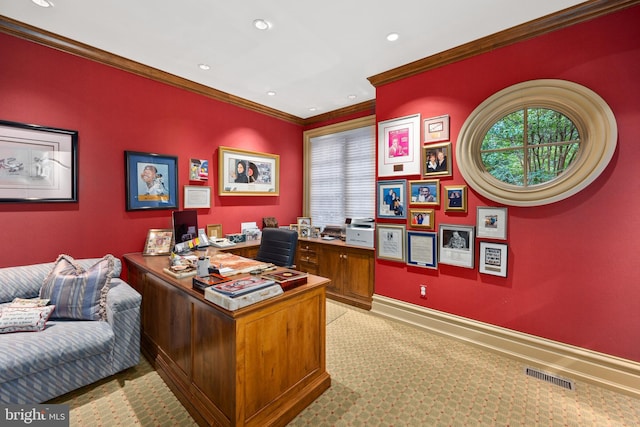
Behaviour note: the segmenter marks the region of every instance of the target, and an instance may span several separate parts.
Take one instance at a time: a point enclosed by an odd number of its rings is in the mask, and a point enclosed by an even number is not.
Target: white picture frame
[[[211,187],[207,186],[196,186],[184,185],[184,209],[193,208],[211,208]]]
[[[479,262],[479,273],[488,274],[503,277],[507,277],[508,253],[508,245],[503,243],[497,243],[481,241],[479,251],[480,251]]]
[[[417,175],[421,173],[421,132],[420,113],[399,118],[378,122],[378,177],[389,177],[407,175]]]
[[[438,259],[440,264],[446,264],[473,269],[475,257],[474,253],[475,245],[475,227],[466,225],[440,224],[438,236],[439,240],[439,250]]]
[[[476,219],[477,223],[477,237],[502,240],[507,240],[507,229],[508,211],[506,207],[493,207],[479,206],[477,209],[477,215]]]

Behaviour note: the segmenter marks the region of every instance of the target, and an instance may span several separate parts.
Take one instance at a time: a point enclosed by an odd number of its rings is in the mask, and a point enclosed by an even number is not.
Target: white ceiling
[[[397,0],[392,2],[375,0],[179,0],[53,0],[55,7],[40,8],[30,0],[1,0],[0,14],[16,20],[178,76],[301,118],[306,118],[374,99],[375,89],[366,78],[581,3],[584,0]],[[259,17],[272,22],[270,31],[258,31],[251,23]],[[386,35],[396,31],[400,37],[396,42],[386,41]],[[206,72],[197,67],[203,62],[212,68]],[[275,97],[267,95],[268,91],[276,91]]]

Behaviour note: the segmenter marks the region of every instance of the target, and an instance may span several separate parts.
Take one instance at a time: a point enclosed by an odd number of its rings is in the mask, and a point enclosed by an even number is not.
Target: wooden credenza
[[[296,265],[299,270],[329,278],[331,282],[327,285],[326,293],[329,298],[368,310],[371,310],[375,279],[375,249],[347,245],[344,241],[336,240],[328,241],[320,239],[300,238],[298,244]]]
[[[161,270],[168,265],[168,257],[145,257],[138,253],[124,255],[129,283],[142,294],[142,350],[199,425],[250,426],[285,425],[329,387],[331,382],[325,362],[326,325],[325,288],[330,280],[310,274],[307,284],[287,291],[281,295],[235,311],[228,311],[204,299],[202,293],[191,288],[192,278],[176,279]]]

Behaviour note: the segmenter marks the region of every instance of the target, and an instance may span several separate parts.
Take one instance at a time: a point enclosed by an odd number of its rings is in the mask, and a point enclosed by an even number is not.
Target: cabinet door
[[[318,275],[331,279],[331,283],[326,286],[327,291],[341,294],[343,289],[343,271],[345,266],[343,262],[343,249],[330,246],[331,245],[325,245],[319,250],[318,259]]]
[[[374,272],[373,257],[371,251],[362,251],[351,249],[346,249],[342,255],[343,277],[343,294],[348,297],[363,299],[370,302],[373,294],[373,285],[374,281],[373,276]]]

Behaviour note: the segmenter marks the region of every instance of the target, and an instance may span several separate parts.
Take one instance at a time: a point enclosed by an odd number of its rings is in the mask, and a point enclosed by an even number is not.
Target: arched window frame
[[[617,125],[612,110],[600,96],[584,86],[564,80],[542,79],[525,82],[511,86],[496,93],[479,105],[466,120],[461,129],[456,146],[456,160],[461,174],[471,188],[493,201],[507,205],[518,206],[535,206],[547,204],[562,200],[584,189],[602,173],[614,154],[617,143]],[[580,149],[576,160],[556,179],[535,186],[522,187],[505,183],[492,176],[486,169],[480,157],[480,149],[485,135],[495,123],[511,112],[532,106],[555,110],[567,116],[576,126],[580,134]]]

